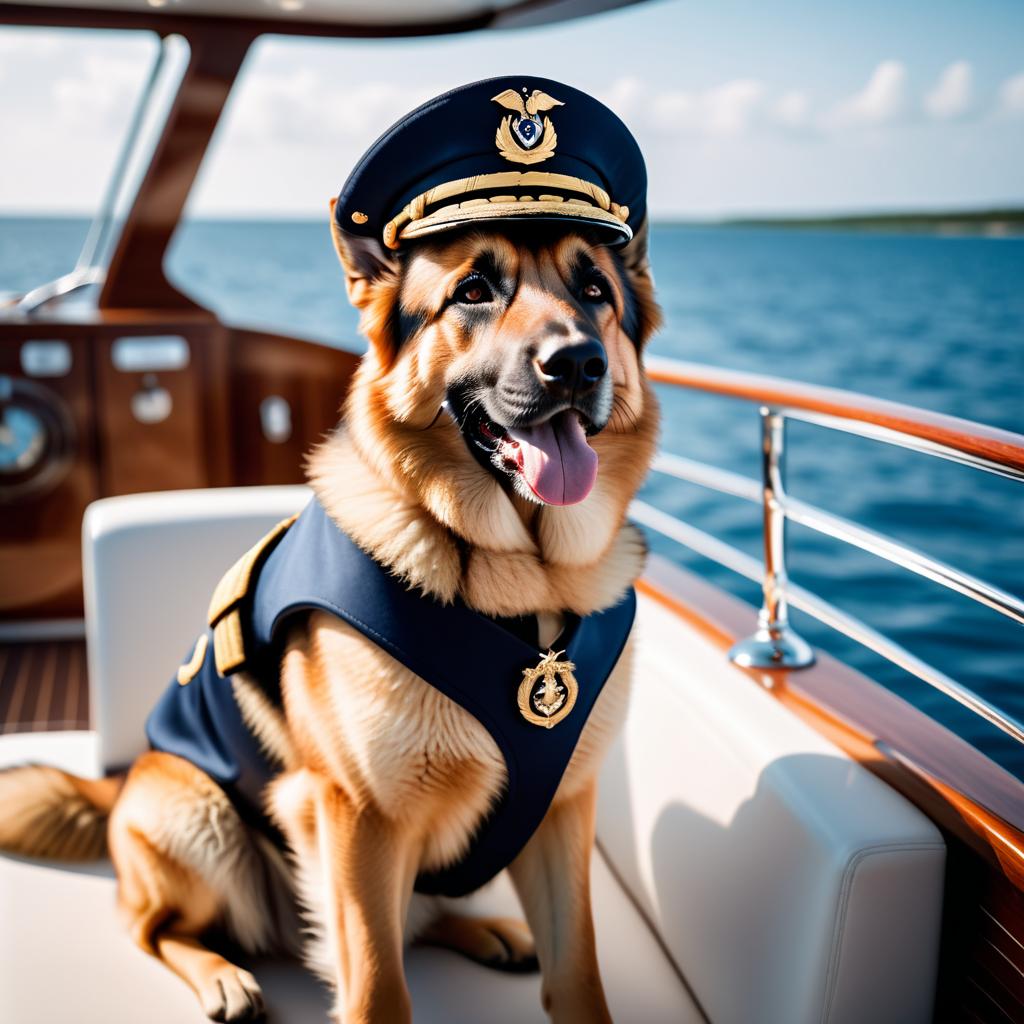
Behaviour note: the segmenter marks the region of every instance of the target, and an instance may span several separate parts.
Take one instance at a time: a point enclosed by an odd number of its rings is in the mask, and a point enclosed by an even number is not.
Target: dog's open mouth
[[[487,455],[491,465],[522,482],[535,499],[547,505],[564,506],[580,503],[590,494],[597,476],[598,456],[587,440],[590,425],[580,411],[571,408],[562,410],[541,421],[526,427],[504,427],[489,419],[479,410],[456,419],[466,439]]]

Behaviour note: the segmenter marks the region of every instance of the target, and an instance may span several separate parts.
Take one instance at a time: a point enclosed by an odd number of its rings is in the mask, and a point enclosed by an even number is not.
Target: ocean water
[[[652,231],[652,263],[667,324],[651,346],[653,353],[845,388],[1024,432],[1024,240],[760,229],[662,227]],[[1024,486],[961,466],[795,422],[789,426],[787,480],[791,494],[897,538],[1017,594],[1024,593]],[[1024,628],[983,607],[872,556],[799,527],[790,527],[791,578],[905,645],[914,653],[1024,720]],[[339,346],[362,350],[325,223],[190,222],[181,227],[168,260],[170,277],[230,322],[271,327]],[[758,470],[759,417],[752,404],[659,387],[663,411],[662,448],[754,477]],[[932,714],[1023,778],[1024,749],[986,722],[864,649],[794,611],[794,625],[802,634]],[[0,290],[22,290],[70,268],[85,231],[84,221],[0,221]],[[654,475],[641,495],[648,501],[753,555],[760,556],[760,514],[757,506]],[[655,535],[652,548],[755,604],[759,588]]]

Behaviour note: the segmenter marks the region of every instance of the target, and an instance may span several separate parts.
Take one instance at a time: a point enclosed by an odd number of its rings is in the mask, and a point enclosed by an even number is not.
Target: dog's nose
[[[602,343],[593,337],[584,340],[561,345],[552,351],[541,351],[537,358],[536,363],[540,377],[549,386],[560,387],[573,392],[581,392],[592,388],[604,377],[608,367],[606,354]]]

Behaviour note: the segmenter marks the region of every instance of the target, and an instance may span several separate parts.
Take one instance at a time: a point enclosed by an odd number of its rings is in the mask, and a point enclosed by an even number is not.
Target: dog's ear
[[[618,251],[625,267],[631,274],[645,274],[650,275],[648,248],[649,238],[649,228],[648,221],[645,217],[629,242]]]
[[[345,231],[338,225],[334,215],[336,199],[330,199],[330,221],[332,238],[344,272],[349,300],[358,309],[362,309],[373,299],[374,285],[385,280],[395,280],[399,266],[393,254],[374,238],[355,235]]]
[[[653,276],[650,267],[648,249],[649,225],[645,217],[630,242],[618,252],[622,267],[632,290],[634,299],[633,320],[630,333],[637,345],[641,348],[662,324],[662,313],[655,299]]]
[[[332,238],[344,272],[349,300],[361,313],[360,329],[368,339],[384,370],[390,369],[398,349],[395,320],[400,284],[400,267],[397,257],[374,238],[354,235],[340,228],[334,216],[335,200],[330,201]]]

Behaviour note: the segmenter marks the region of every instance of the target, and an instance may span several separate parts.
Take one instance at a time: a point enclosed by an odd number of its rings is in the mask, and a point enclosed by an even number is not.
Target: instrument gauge
[[[37,382],[0,375],[0,503],[9,503],[49,491],[65,477],[70,467],[74,448],[74,429],[69,410],[59,395]]]

